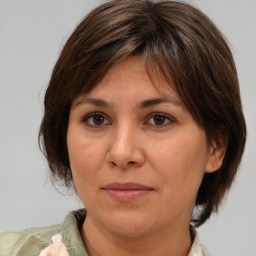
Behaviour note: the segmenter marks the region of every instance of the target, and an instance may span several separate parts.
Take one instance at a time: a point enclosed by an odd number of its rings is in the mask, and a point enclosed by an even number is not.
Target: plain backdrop
[[[55,224],[60,223],[69,211],[82,206],[76,196],[61,195],[50,185],[46,161],[38,148],[37,139],[38,130],[43,113],[43,96],[54,65],[64,43],[74,28],[85,14],[102,1],[96,0],[0,0],[0,146],[0,231],[13,230],[19,230],[29,227]],[[203,227],[199,228],[200,239],[214,256],[256,256],[256,224],[255,220],[256,214],[256,159],[256,104],[255,100],[256,92],[255,80],[256,66],[256,0],[192,0],[188,2],[198,7],[212,19],[226,36],[230,43],[237,66],[241,88],[241,92],[248,129],[248,138],[244,157],[236,180],[218,215],[213,217]]]

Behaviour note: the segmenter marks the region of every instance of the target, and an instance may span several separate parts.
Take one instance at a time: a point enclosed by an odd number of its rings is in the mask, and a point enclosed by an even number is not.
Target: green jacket
[[[85,218],[86,214],[85,210],[80,210],[69,213],[62,224],[53,226],[36,228],[32,228],[19,232],[10,232],[0,233],[0,256],[39,256],[42,250],[49,246],[52,242],[51,238],[56,234],[60,233],[62,237],[62,241],[66,247],[70,256],[88,256],[88,255],[85,249],[79,232],[78,227],[81,226]]]
[[[0,233],[0,256],[39,256],[42,251],[52,244],[52,237],[57,234],[60,234],[62,238],[61,241],[65,246],[69,255],[70,256],[88,256],[82,240],[80,234],[79,229],[81,228],[86,216],[86,209],[81,209],[83,210],[74,211],[68,214],[62,224],[53,226],[36,228],[32,228],[19,232],[10,232]],[[191,228],[192,236],[193,234],[194,240],[191,249],[188,256],[210,256],[206,249],[200,244],[197,233],[196,233],[195,229]]]

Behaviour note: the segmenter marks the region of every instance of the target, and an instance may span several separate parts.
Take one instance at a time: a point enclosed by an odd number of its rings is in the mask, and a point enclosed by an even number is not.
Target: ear
[[[209,146],[209,150],[208,157],[205,170],[206,173],[212,173],[218,170],[222,165],[224,157],[226,152],[228,142],[227,133],[223,130],[225,129],[219,129],[219,131],[217,134],[216,139],[214,139],[212,140],[210,145]]]

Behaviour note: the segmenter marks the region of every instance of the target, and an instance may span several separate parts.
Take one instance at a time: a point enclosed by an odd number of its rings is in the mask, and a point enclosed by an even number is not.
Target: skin
[[[81,95],[74,100],[70,113],[67,137],[67,142],[72,173],[77,192],[88,212],[81,233],[86,247],[90,255],[155,255],[167,255],[184,256],[188,254],[192,243],[189,230],[190,221],[196,198],[197,192],[205,172],[213,172],[221,166],[224,149],[208,145],[206,133],[203,129],[199,127],[170,85],[160,79],[155,85],[161,90],[155,88],[145,69],[143,58],[139,56],[131,56],[111,68],[103,79],[92,91],[85,95]],[[135,182],[151,188],[150,192],[133,200],[125,201],[116,200],[104,189],[106,185],[115,182],[122,183]]]

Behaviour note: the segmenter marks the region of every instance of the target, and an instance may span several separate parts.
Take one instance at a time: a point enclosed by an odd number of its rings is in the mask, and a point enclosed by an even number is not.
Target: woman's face
[[[78,97],[74,100],[70,113],[67,137],[68,150],[73,177],[77,192],[88,211],[86,222],[96,223],[103,230],[121,235],[132,236],[183,226],[189,224],[199,186],[206,171],[211,172],[214,168],[214,157],[211,149],[208,145],[205,131],[199,127],[170,85],[160,79],[157,84],[162,93],[155,89],[145,69],[142,57],[137,56],[127,58],[110,69],[101,82],[89,93]]]

